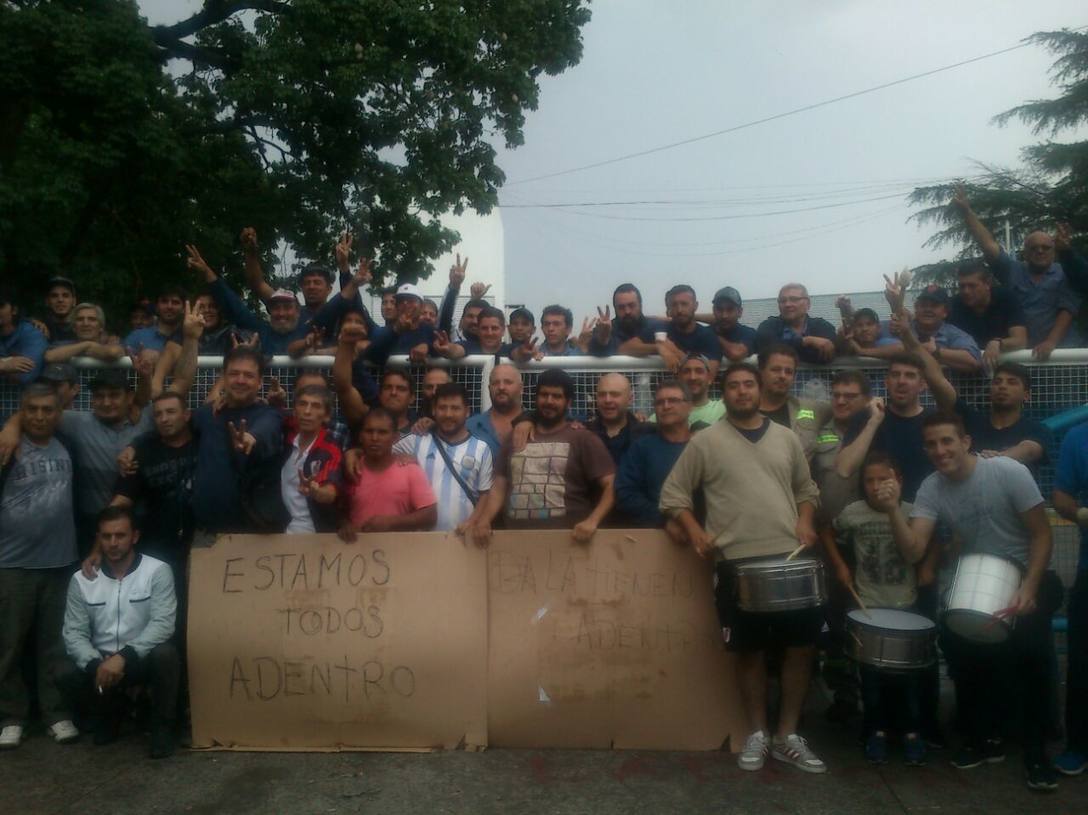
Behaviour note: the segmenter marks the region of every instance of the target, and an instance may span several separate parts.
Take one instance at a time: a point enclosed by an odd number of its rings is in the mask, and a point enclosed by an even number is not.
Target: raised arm
[[[858,433],[850,442],[843,445],[835,458],[835,471],[841,478],[850,478],[855,476],[868,453],[876,433],[885,418],[885,405],[883,399],[875,396],[869,403],[869,415]]]
[[[174,371],[174,377],[170,388],[185,399],[196,377],[199,340],[204,328],[204,322],[203,315],[186,302],[182,328],[183,342]]]
[[[919,356],[924,364],[924,375],[927,384],[933,395],[939,409],[943,411],[953,411],[958,395],[954,387],[944,374],[940,363],[926,344],[922,344],[914,333],[906,314],[892,316],[893,330],[903,343],[906,350]],[[955,353],[970,354],[966,351],[955,352],[940,348],[939,353],[942,362],[946,361],[946,357]],[[972,358],[973,366],[970,371],[977,371],[977,365]]]
[[[348,325],[341,329],[332,371],[333,384],[344,419],[353,427],[361,423],[369,411],[369,408],[359,392],[353,385],[352,369],[354,364],[356,343],[364,338],[361,331],[357,326]]]
[[[437,329],[448,334],[452,331],[453,316],[461,287],[465,279],[469,260],[467,255],[462,262],[459,254],[455,254],[455,263],[449,270],[449,284],[441,302],[437,322]]]
[[[1001,248],[990,232],[977,217],[970,205],[963,185],[957,185],[951,204],[959,210],[964,220],[965,226],[987,261],[991,262],[996,261],[1001,252]]]
[[[241,231],[240,240],[242,245],[244,261],[244,272],[246,280],[248,286],[267,307],[274,290],[264,277],[259,254],[259,249],[256,230],[252,227],[246,227]]]

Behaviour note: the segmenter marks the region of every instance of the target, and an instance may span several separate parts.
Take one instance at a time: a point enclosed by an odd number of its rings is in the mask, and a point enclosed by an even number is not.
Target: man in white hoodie
[[[135,685],[149,685],[153,697],[150,757],[163,759],[173,753],[179,676],[178,652],[170,641],[175,629],[176,601],[173,576],[168,564],[134,550],[139,536],[128,508],[113,506],[103,509],[98,520],[97,543],[102,552],[101,571],[91,580],[78,570],[70,581],[63,630],[64,646],[80,672],[71,678],[71,688],[88,700],[95,745],[108,744],[117,738],[123,714],[125,688]]]

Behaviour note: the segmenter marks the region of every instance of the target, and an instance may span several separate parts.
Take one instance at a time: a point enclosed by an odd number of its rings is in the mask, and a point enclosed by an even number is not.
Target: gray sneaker
[[[738,757],[738,767],[743,770],[750,771],[756,771],[763,768],[768,751],[768,736],[761,730],[753,733],[748,737],[743,748]]]
[[[788,763],[806,772],[813,773],[823,773],[827,771],[826,765],[814,753],[808,746],[805,739],[796,734],[791,734],[781,741],[776,741],[772,747],[771,754],[774,759]]]

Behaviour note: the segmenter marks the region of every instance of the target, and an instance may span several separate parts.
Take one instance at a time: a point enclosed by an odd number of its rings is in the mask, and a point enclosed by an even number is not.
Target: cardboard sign
[[[510,747],[571,747],[715,750],[729,737],[735,750],[747,735],[729,656],[725,652],[714,608],[711,566],[688,548],[675,546],[662,532],[647,530],[599,531],[589,547],[573,543],[567,531],[497,533],[488,551],[489,611],[488,732],[491,745]]]
[[[446,748],[486,745],[487,594],[485,553],[442,533],[361,534],[355,544],[345,544],[332,535],[224,536],[210,548],[194,548],[191,559],[188,646],[194,746],[283,750]]]
[[[444,533],[370,534],[347,546],[331,535],[223,536],[211,548],[194,548],[191,561],[188,647],[194,746],[250,750],[419,749],[460,746],[577,747],[714,750],[728,738],[737,746],[746,735],[730,663],[723,647],[713,605],[710,564],[655,530],[599,531],[589,547],[573,543],[568,532],[498,532],[486,553]]]

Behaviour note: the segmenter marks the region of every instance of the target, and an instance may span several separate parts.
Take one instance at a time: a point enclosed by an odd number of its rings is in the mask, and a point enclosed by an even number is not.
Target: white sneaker
[[[63,720],[55,723],[48,728],[48,731],[52,736],[55,742],[59,744],[65,744],[73,742],[79,739],[80,733],[71,720]]]
[[[738,767],[743,770],[756,771],[763,767],[768,750],[768,736],[761,730],[753,733],[746,740],[745,745],[738,757]]]
[[[771,755],[777,760],[789,763],[806,772],[813,773],[823,773],[827,771],[826,765],[814,753],[808,746],[805,739],[796,734],[791,734],[781,741],[776,741],[772,748]]]
[[[0,733],[0,749],[16,749],[21,743],[24,730],[23,726],[19,725],[9,725],[4,727]]]

